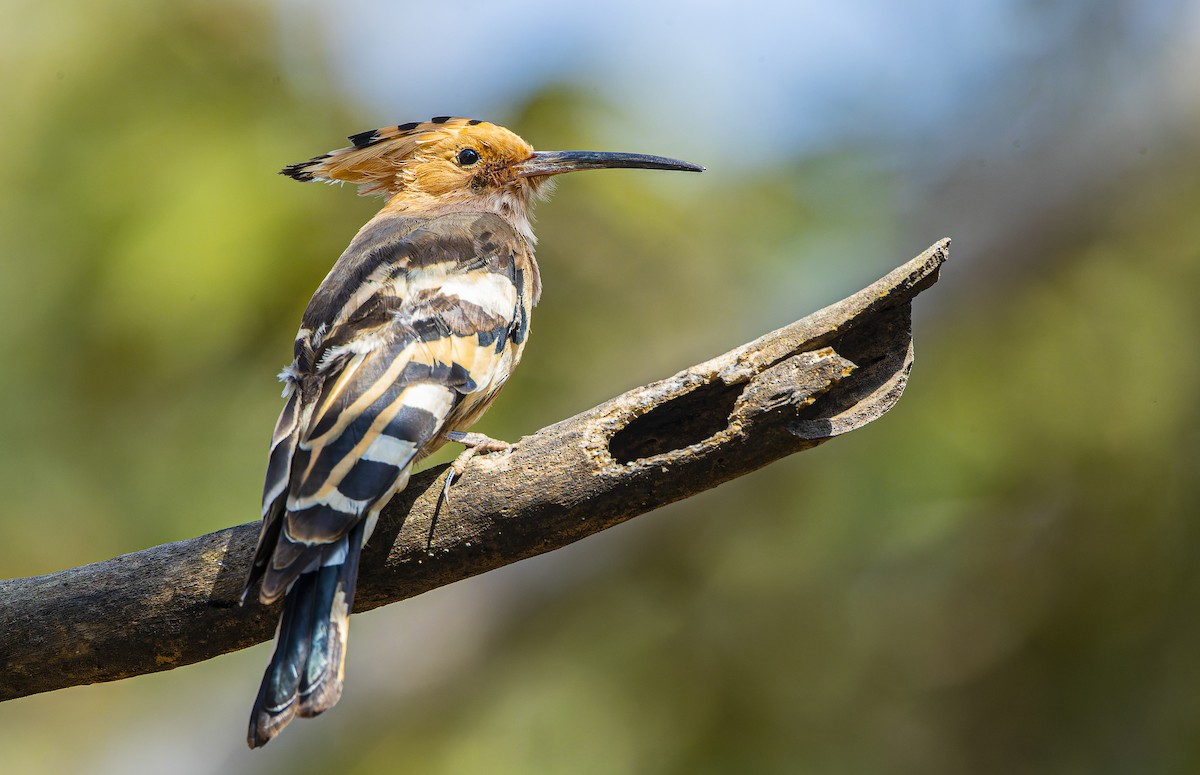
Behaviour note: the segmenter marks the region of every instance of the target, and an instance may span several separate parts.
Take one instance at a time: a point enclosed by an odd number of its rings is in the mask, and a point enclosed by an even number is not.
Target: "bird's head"
[[[480,209],[497,212],[523,225],[527,220],[527,209],[533,197],[552,176],[581,169],[632,168],[701,171],[705,168],[673,159],[641,154],[586,151],[537,151],[516,134],[500,126],[476,119],[437,117],[427,122],[414,122],[365,132],[349,137],[353,145],[283,169],[280,173],[301,181],[351,182],[359,185],[360,194],[389,196],[389,210],[431,213]]]

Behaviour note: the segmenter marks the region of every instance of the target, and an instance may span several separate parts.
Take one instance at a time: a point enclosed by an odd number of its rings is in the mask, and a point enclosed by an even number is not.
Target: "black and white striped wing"
[[[381,508],[406,482],[413,462],[441,440],[448,420],[478,413],[463,410],[494,394],[510,373],[527,328],[528,304],[522,272],[525,245],[515,231],[496,215],[456,214],[425,221],[394,217],[378,219],[364,227],[324,281],[305,314],[294,365],[286,372],[290,393],[275,433],[264,490],[264,522],[247,590],[262,577],[261,601],[272,602],[301,574],[342,560],[347,550],[345,536],[365,519],[367,537]]]

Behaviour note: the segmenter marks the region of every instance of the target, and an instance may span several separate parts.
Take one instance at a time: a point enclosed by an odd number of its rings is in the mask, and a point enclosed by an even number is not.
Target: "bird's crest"
[[[464,132],[484,138],[491,134],[516,136],[501,127],[481,120],[458,117],[439,116],[424,122],[413,122],[362,132],[348,137],[352,145],[285,167],[280,173],[299,181],[349,182],[359,185],[359,194],[389,196],[398,192],[401,184],[397,177],[405,162],[411,159],[423,146],[452,138]]]

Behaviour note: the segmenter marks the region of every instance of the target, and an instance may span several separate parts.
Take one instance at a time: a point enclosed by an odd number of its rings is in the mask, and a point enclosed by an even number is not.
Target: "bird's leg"
[[[445,435],[450,441],[464,445],[465,449],[452,462],[448,468],[442,494],[444,499],[448,499],[448,494],[452,484],[455,479],[462,476],[469,461],[478,454],[493,452],[507,452],[513,450],[514,444],[492,438],[480,433],[451,431]]]

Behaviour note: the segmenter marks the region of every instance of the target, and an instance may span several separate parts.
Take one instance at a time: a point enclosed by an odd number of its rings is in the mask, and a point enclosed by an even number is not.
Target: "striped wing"
[[[264,522],[247,590],[262,577],[261,601],[272,602],[302,573],[343,560],[347,547],[344,539],[353,527],[366,519],[365,542],[383,505],[406,483],[413,462],[443,442],[442,434],[468,417],[474,418],[507,378],[522,348],[528,324],[530,258],[518,233],[493,214],[453,214],[430,220],[381,216],[366,225],[339,260],[308,306],[297,341],[295,362],[285,372],[289,396],[275,431],[264,489]]]

